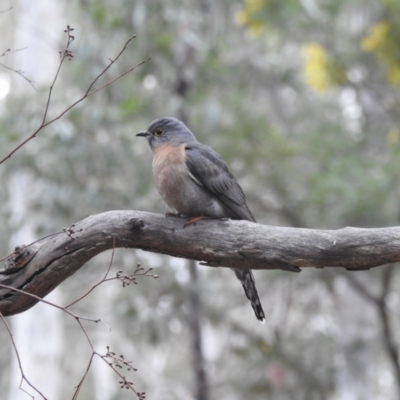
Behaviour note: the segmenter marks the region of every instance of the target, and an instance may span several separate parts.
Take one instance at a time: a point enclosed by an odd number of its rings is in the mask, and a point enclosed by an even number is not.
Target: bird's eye
[[[155,132],[155,135],[159,137],[163,135],[164,132],[163,131],[161,128],[156,128],[154,134]]]

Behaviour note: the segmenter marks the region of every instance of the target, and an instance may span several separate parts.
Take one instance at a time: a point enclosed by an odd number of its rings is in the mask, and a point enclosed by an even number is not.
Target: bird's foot
[[[165,217],[181,217],[183,216],[179,213],[167,212],[165,215]]]
[[[207,219],[210,218],[202,215],[201,216],[193,217],[188,220],[184,225],[183,228],[187,228],[186,227],[196,223],[197,222],[203,219]]]

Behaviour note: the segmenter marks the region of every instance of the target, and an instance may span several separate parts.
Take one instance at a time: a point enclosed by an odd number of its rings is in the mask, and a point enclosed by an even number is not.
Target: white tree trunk
[[[10,318],[9,321],[22,364],[24,372],[31,383],[38,388],[51,400],[61,399],[61,376],[58,372],[63,352],[63,333],[61,315],[61,311],[44,304],[39,304],[38,307],[33,308],[27,312]],[[29,199],[28,193],[32,184],[32,179],[29,173],[19,171],[12,176],[9,183],[10,201],[10,224],[14,230],[14,234],[9,241],[12,249],[17,243],[29,243],[36,239],[35,232],[35,222],[28,217]],[[21,378],[21,372],[18,365],[17,357],[13,353],[12,360],[11,375],[8,400],[26,400],[27,395],[19,389]],[[56,288],[48,299],[56,303],[60,303],[60,289]],[[33,390],[24,382],[23,388],[37,397]]]

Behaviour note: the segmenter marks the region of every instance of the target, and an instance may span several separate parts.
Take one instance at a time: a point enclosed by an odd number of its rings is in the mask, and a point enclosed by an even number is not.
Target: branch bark
[[[203,220],[193,225],[182,228],[187,219],[137,211],[111,211],[88,217],[60,233],[50,236],[37,243],[20,249],[12,256],[8,258],[8,263],[2,274],[8,274],[0,278],[0,312],[4,315],[11,315],[23,312],[37,303],[37,299],[5,287],[11,286],[42,298],[97,254],[115,247],[136,248],[178,257],[202,261],[202,265],[250,269],[278,269],[297,271],[304,267],[344,267],[350,270],[363,270],[394,262],[400,261],[400,227],[369,229],[347,227],[339,230],[316,230],[297,228],[273,227],[245,221],[221,220]]]

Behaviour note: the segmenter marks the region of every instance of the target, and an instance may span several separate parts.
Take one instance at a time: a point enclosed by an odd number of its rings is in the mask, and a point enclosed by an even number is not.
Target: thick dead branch
[[[97,254],[114,247],[136,248],[168,255],[203,261],[203,265],[251,269],[279,269],[296,271],[304,267],[344,267],[351,270],[362,270],[394,262],[400,261],[400,227],[365,229],[348,227],[338,230],[316,230],[267,226],[246,221],[218,220],[203,220],[194,225],[183,228],[186,219],[136,211],[112,211],[88,217],[60,233],[52,235],[33,245],[19,248],[16,253],[8,258],[2,273],[7,274],[0,279],[0,311],[4,315],[12,315],[22,312],[36,304],[37,299],[5,287],[1,285],[11,286],[40,297],[45,296]]]

